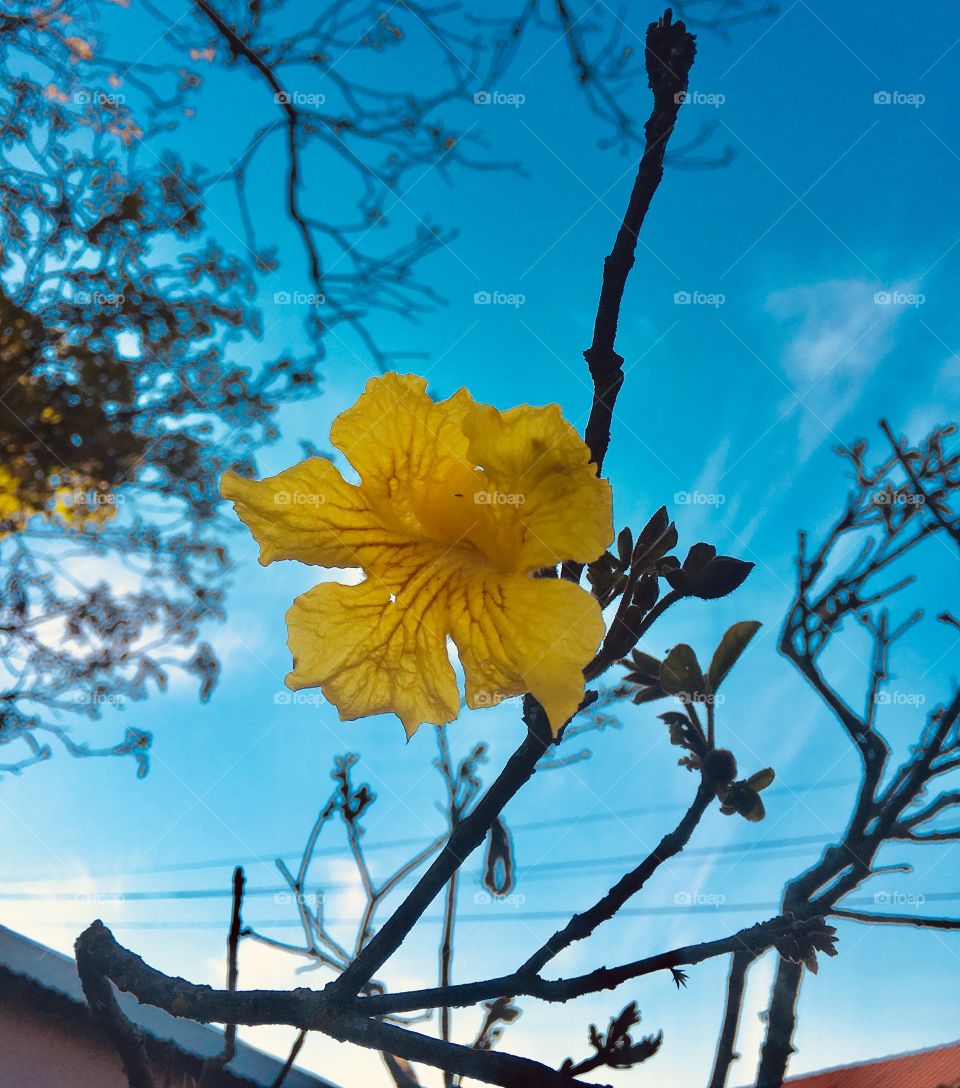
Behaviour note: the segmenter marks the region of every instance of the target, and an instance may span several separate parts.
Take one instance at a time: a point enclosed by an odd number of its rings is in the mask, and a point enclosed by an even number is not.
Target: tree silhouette
[[[255,451],[276,437],[275,414],[284,403],[319,393],[321,364],[329,337],[383,370],[402,358],[375,335],[370,315],[386,312],[412,318],[440,297],[418,268],[450,235],[424,213],[405,237],[390,217],[423,171],[498,168],[470,133],[453,130],[442,119],[444,106],[480,94],[507,70],[526,34],[560,35],[567,43],[575,79],[604,123],[607,143],[641,139],[614,103],[639,69],[614,17],[575,12],[567,5],[523,4],[512,18],[479,19],[457,6],[406,4],[387,15],[366,0],[323,7],[302,26],[291,0],[188,4],[177,18],[153,2],[49,0],[0,18],[0,441],[0,572],[6,588],[0,632],[0,743],[9,753],[0,770],[18,771],[52,754],[51,737],[75,755],[134,754],[144,774],[151,734],[138,726],[117,743],[97,748],[70,738],[69,725],[165,687],[171,667],[198,673],[202,698],[210,697],[219,666],[200,628],[223,614],[223,589],[230,566],[225,525],[218,523],[215,481],[228,464],[252,473]],[[219,131],[239,134],[222,170],[184,155],[176,137],[202,118],[231,109],[230,95],[205,89],[214,79],[255,90],[262,118],[242,108]],[[251,348],[264,333],[263,290],[282,305],[301,284],[307,349],[252,361]],[[306,273],[280,271],[278,248],[262,241],[274,230],[276,205],[296,232]],[[691,4],[717,32],[768,9],[739,0],[734,5]],[[258,156],[267,157],[277,200],[266,208],[249,191]],[[124,34],[157,46],[132,59],[111,53]],[[231,224],[210,208],[221,188],[235,194]],[[414,49],[428,49],[436,65],[402,63]],[[413,67],[431,72],[423,86],[414,86]],[[379,61],[383,76],[369,84],[370,61]],[[337,176],[336,200],[324,179]]]
[[[891,768],[891,746],[879,730],[890,648],[920,621],[919,614],[892,621],[885,602],[912,580],[916,549],[934,538],[956,545],[960,529],[951,505],[960,482],[960,456],[947,449],[954,427],[938,427],[914,447],[883,424],[888,450],[874,461],[863,441],[844,448],[854,485],[835,523],[812,554],[802,536],[795,594],[783,626],[780,647],[849,736],[862,760],[862,774],[849,823],[817,863],[788,884],[778,914],[725,936],[557,979],[544,973],[560,952],[589,937],[642,891],[652,876],[684,850],[715,801],[725,815],[755,823],[764,818],[762,792],[773,780],[773,769],[757,767],[742,777],[736,754],[723,746],[724,716],[718,709],[717,690],[747,648],[758,625],[746,619],[733,625],[703,664],[691,645],[677,644],[661,660],[639,650],[638,643],[668,609],[688,599],[712,600],[736,591],[752,566],[697,541],[679,558],[677,530],[663,507],[637,532],[622,528],[615,547],[586,569],[570,563],[543,575],[587,581],[602,606],[616,606],[603,645],[584,673],[592,684],[616,666],[626,669],[615,686],[590,690],[579,713],[555,741],[539,703],[523,698],[524,739],[484,790],[479,780],[480,747],[455,760],[441,728],[437,764],[446,789],[447,831],[379,883],[373,881],[362,852],[363,819],[376,800],[368,785],[354,782],[352,754],[336,760],[331,793],[311,830],[296,873],[280,865],[303,930],[303,944],[281,945],[241,925],[243,874],[235,877],[227,989],[218,990],[161,974],[119,944],[102,922],[93,923],[77,941],[77,964],[90,1005],[112,1037],[134,1088],[151,1088],[155,1079],[135,1029],[121,1015],[110,984],[177,1014],[228,1025],[225,1063],[237,1025],[290,1024],[300,1032],[290,1063],[310,1030],[382,1052],[395,1085],[417,1085],[414,1061],[442,1069],[448,1087],[468,1079],[504,1086],[587,1086],[595,1070],[628,1068],[655,1057],[662,1036],[638,1034],[639,1011],[633,1001],[611,1016],[606,1030],[590,1024],[582,1053],[546,1064],[497,1048],[526,998],[556,1003],[604,991],[660,971],[682,989],[690,968],[711,958],[731,957],[731,972],[712,1085],[725,1085],[733,1059],[746,971],[764,953],[779,957],[757,1087],[781,1085],[789,1056],[800,980],[837,952],[834,920],[957,930],[960,921],[852,910],[844,898],[883,868],[875,861],[887,842],[954,842],[959,832],[938,822],[960,803],[954,789],[926,797],[930,784],[960,768],[960,694],[954,688],[927,717],[901,766]],[[514,877],[511,838],[500,816],[505,806],[536,774],[565,763],[562,743],[603,722],[612,707],[628,698],[638,705],[667,700],[672,708],[659,716],[691,777],[690,804],[675,828],[585,910],[572,916],[507,975],[458,983],[449,976],[457,882],[464,860],[485,843],[485,879],[490,895],[509,895]],[[662,175],[664,157],[694,58],[694,38],[667,13],[649,28],[645,59],[653,100],[633,191],[613,249],[605,261],[593,340],[584,355],[593,381],[593,399],[586,434],[595,465],[602,466],[624,375],[615,340],[621,302],[639,232]],[[336,942],[310,894],[310,865],[321,832],[339,824],[357,866],[366,897],[352,948]],[[236,951],[242,937],[285,948],[334,973],[324,990],[239,990]],[[430,904],[444,895],[439,985],[392,993],[381,975]],[[855,710],[827,679],[821,656],[845,620],[862,623],[875,647],[862,710]],[[477,1006],[483,1010],[482,1028],[469,1045],[453,1040],[451,1009]],[[412,1029],[410,1016],[438,1011],[439,1038]],[[402,885],[407,889],[397,909],[379,921],[384,896]],[[945,611],[939,621],[956,628],[958,620]]]

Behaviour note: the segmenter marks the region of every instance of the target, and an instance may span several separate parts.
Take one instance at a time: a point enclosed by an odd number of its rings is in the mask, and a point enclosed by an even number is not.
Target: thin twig
[[[228,956],[227,987],[229,991],[236,991],[238,980],[238,949],[242,928],[241,911],[245,882],[244,871],[241,866],[236,866],[233,876],[233,897],[231,921],[228,936]],[[225,1027],[225,1039],[223,1057],[223,1065],[227,1064],[235,1057],[236,1047],[237,1027],[236,1023],[228,1023]]]
[[[530,727],[524,740],[507,762],[500,774],[475,807],[452,831],[442,851],[397,909],[338,979],[331,986],[331,992],[342,1000],[354,997],[393,954],[427,908],[470,854],[481,845],[491,825],[507,803],[532,776],[539,760],[553,741],[542,708],[529,695],[525,700],[525,719]]]
[[[306,1039],[307,1031],[301,1030],[298,1034],[292,1046],[288,1056],[282,1068],[275,1079],[271,1088],[281,1088],[292,1069]]]
[[[573,916],[566,926],[559,930],[539,949],[528,958],[517,973],[521,975],[538,973],[546,964],[570,945],[587,937],[603,922],[613,917],[628,900],[639,891],[662,863],[681,852],[715,795],[713,788],[701,780],[694,800],[676,828],[664,836],[656,848],[635,868],[620,879],[605,895],[586,911]]]
[[[871,924],[900,925],[943,930],[960,930],[960,919],[924,917],[908,915],[888,915],[857,911],[841,908],[833,908],[830,913],[836,917]]]
[[[888,422],[884,419],[880,421],[880,427],[892,445],[896,457],[917,493],[923,500],[924,506],[953,540],[960,547],[960,525],[946,518],[940,509],[939,504],[928,495],[911,461],[901,443],[894,434]]]

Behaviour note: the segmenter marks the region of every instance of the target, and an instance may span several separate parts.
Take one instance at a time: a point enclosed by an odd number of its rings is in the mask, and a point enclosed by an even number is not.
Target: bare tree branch
[[[702,779],[693,802],[676,828],[663,837],[660,843],[638,866],[628,873],[588,910],[575,916],[526,960],[517,973],[520,977],[538,973],[549,962],[570,945],[587,937],[603,922],[611,919],[627,901],[643,888],[646,882],[662,864],[682,851],[715,795],[715,790]]]
[[[724,1014],[716,1048],[714,1065],[709,1083],[707,1088],[725,1088],[731,1065],[739,1056],[735,1051],[735,1047],[744,995],[747,972],[757,957],[755,953],[738,949],[732,956],[725,994]]]
[[[834,908],[830,912],[832,916],[848,920],[872,924],[891,925],[900,925],[943,930],[960,930],[960,919],[923,917],[907,915],[889,915],[858,911],[842,908]]]
[[[605,260],[602,283],[592,342],[584,354],[594,385],[593,404],[584,434],[599,475],[608,448],[614,406],[623,382],[622,357],[615,350],[617,328],[627,278],[634,263],[638,236],[654,194],[662,178],[664,154],[686,91],[696,51],[695,41],[682,22],[673,23],[669,8],[659,22],[651,24],[647,32],[645,61],[649,83],[654,95],[654,108],[645,125],[645,146],[626,212],[611,253]]]

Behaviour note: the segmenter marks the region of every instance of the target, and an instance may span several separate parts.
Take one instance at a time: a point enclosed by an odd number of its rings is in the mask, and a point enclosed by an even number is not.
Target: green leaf
[[[686,740],[686,731],[689,726],[689,722],[686,715],[676,712],[668,712],[657,716],[668,726],[670,741],[674,746],[689,747]]]
[[[767,788],[775,779],[775,771],[768,767],[756,773],[746,780],[746,785],[753,790],[757,792]]]
[[[760,621],[741,621],[732,625],[725,633],[715,651],[708,672],[708,680],[711,691],[715,692],[746,647],[761,626]]]
[[[686,558],[683,563],[683,570],[690,575],[696,574],[705,568],[708,563],[716,557],[716,547],[707,543],[701,542],[693,545],[689,550]]]
[[[686,696],[690,698],[705,694],[705,684],[703,674],[693,649],[688,644],[679,644],[672,649],[662,664],[660,671],[660,687],[669,694]]]
[[[624,663],[628,665],[629,670],[625,678],[629,682],[637,684],[659,684],[659,679],[661,664],[659,660],[650,655],[635,649]]]
[[[765,808],[762,800],[758,795],[754,795],[752,801],[749,805],[745,804],[739,811],[749,822],[761,822],[765,817]]]
[[[639,688],[632,698],[632,702],[637,705],[641,705],[645,703],[659,700],[668,696],[658,684]]]
[[[676,527],[669,519],[665,507],[661,507],[653,516],[641,532],[634,548],[632,559],[633,566],[648,568],[661,559],[676,545],[678,537]]]
[[[637,542],[637,549],[645,549],[654,543],[667,529],[669,525],[669,517],[665,506],[661,506],[649,520],[639,535]]]
[[[727,556],[718,555],[707,563],[702,569],[689,576],[687,591],[692,595],[704,599],[715,599],[723,597],[732,592],[741,585],[753,568],[755,564]]]

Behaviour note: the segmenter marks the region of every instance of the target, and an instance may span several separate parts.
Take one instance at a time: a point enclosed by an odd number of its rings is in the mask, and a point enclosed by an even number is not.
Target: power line
[[[679,801],[643,806],[635,806],[613,811],[530,821],[510,822],[512,832],[546,830],[554,828],[628,819],[660,812],[682,810],[685,806],[684,802]],[[89,875],[95,879],[121,878],[130,875],[152,875],[220,868],[232,868],[238,865],[252,865],[266,861],[263,855],[254,854],[213,859],[202,859],[156,866],[134,866],[121,873],[103,871]],[[765,793],[765,798],[786,795],[797,795],[843,788],[859,784],[859,777],[819,781],[790,787],[783,785],[770,787]],[[425,847],[432,839],[427,836],[414,836],[364,844],[365,853],[396,849],[402,847]],[[341,846],[317,848],[313,852],[313,858],[342,856],[344,850]],[[279,857],[287,861],[299,861],[302,855],[302,848],[279,854],[268,851],[270,858]],[[21,883],[25,879],[44,879],[37,876],[25,878],[21,875],[16,881],[5,880],[0,883]]]
[[[622,908],[615,917],[642,917],[679,916],[742,913],[765,913],[781,910],[780,901],[743,903],[731,903],[716,901],[708,904],[692,903],[672,906]],[[502,924],[506,922],[555,921],[569,919],[570,911],[522,911],[522,902],[508,896],[500,900],[491,899],[491,906],[496,905],[493,912],[472,914],[458,913],[457,922]],[[213,920],[192,920],[188,921],[120,921],[111,924],[118,930],[183,930],[224,929],[223,923]],[[258,921],[257,930],[276,929],[302,929],[300,919],[284,918]],[[960,901],[960,891],[938,893],[927,893],[924,897],[925,902],[949,902]],[[846,901],[844,907],[877,906],[873,896],[859,896]],[[325,924],[336,925],[356,924],[356,917],[325,918]],[[423,915],[419,922],[427,924],[442,924],[443,915]],[[75,928],[78,923],[62,922],[43,923],[55,928]]]
[[[233,892],[226,888],[164,890],[109,892],[32,892],[0,891],[0,901],[27,901],[71,902],[91,900],[100,902],[130,901],[216,900],[230,898]],[[645,856],[637,853],[541,862],[518,867],[517,883],[546,878],[573,870],[595,874],[606,869],[622,871],[623,867],[636,865]],[[719,845],[689,848],[675,857],[675,861],[736,854],[740,852],[745,856],[737,859],[738,863],[748,859],[755,852],[761,852],[762,860],[777,860],[765,852],[827,844],[833,837],[825,834],[765,840],[756,843]],[[244,899],[293,894],[288,885],[248,887]],[[317,886],[325,892],[354,889],[356,881],[329,881]],[[480,869],[467,871],[464,875],[478,877]],[[785,856],[797,856],[793,852]]]

